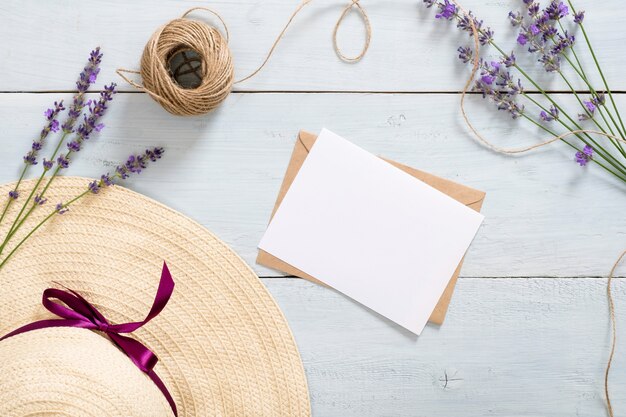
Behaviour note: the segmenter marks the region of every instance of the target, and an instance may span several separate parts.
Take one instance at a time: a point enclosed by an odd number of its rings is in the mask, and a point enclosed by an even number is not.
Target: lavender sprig
[[[98,101],[89,103],[89,116],[85,115],[83,124],[77,129],[75,139],[67,144],[68,150],[65,154],[61,154],[56,161],[56,168],[40,193],[35,198],[31,207],[21,218],[18,217],[13,227],[9,231],[2,246],[0,246],[0,253],[17,230],[37,207],[42,205],[46,200],[44,196],[54,180],[62,169],[68,168],[71,160],[72,153],[80,151],[84,141],[86,141],[94,130],[98,132],[102,130],[105,125],[99,122],[101,118],[105,113],[111,100],[116,92],[115,88],[117,84],[113,83],[111,85],[105,86]],[[52,167],[52,161],[45,161],[44,173]]]
[[[68,117],[61,127],[64,133],[68,134],[74,132],[74,126],[82,111],[85,105],[84,96],[91,84],[95,83],[100,70],[99,66],[101,62],[103,55],[100,51],[100,47],[98,47],[92,51],[91,51],[88,63],[80,74],[76,83],[77,93],[74,97],[68,112]]]
[[[9,229],[9,233],[0,247],[0,254],[4,248],[9,237],[21,221],[21,217],[38,188],[47,172],[51,169],[51,165],[55,158],[67,135],[73,132],[74,126],[85,105],[84,96],[90,85],[94,83],[100,70],[99,67],[103,55],[98,47],[91,52],[87,63],[76,82],[77,92],[74,96],[65,121],[61,126],[62,134],[51,157],[43,162],[43,171],[31,192],[23,204],[11,227]],[[20,178],[16,187],[9,196],[10,197],[0,218],[0,222],[4,219],[10,203],[16,199],[19,195],[18,188],[25,173],[25,169]],[[36,155],[29,153],[25,158],[25,162],[27,166],[36,164]],[[50,131],[56,130],[59,124],[50,122]],[[57,105],[54,110],[49,114],[56,119],[61,110],[54,115]],[[33,144],[38,152],[41,148],[41,143],[35,144]],[[45,112],[47,118],[49,112]],[[50,132],[48,131],[45,136]]]
[[[498,109],[508,111],[513,118],[523,117],[554,136],[559,136],[544,126],[542,122],[556,121],[570,131],[584,130],[572,117],[517,64],[514,53],[507,55],[493,40],[493,31],[483,27],[483,22],[470,13],[462,13],[449,7],[448,2],[425,0],[427,7],[436,7],[439,11],[439,19],[457,20],[457,27],[474,37],[472,25],[476,28],[479,43],[492,45],[502,56],[499,61],[488,64],[483,60],[479,61],[479,75],[473,88],[495,102]],[[552,0],[543,11],[537,2],[530,0],[524,0],[526,12],[510,12],[509,16],[512,26],[520,28],[517,43],[526,47],[530,53],[538,53],[538,59],[547,71],[559,73],[569,85],[569,81],[561,73],[561,59],[571,62],[566,52],[571,51],[576,58],[574,47],[575,37],[563,28],[561,21],[569,15],[572,9],[574,23],[581,26],[585,14],[576,13],[569,1],[570,9],[561,1]],[[626,183],[626,165],[605,149],[586,132],[574,133],[585,145],[597,152],[599,159],[589,159]],[[520,82],[513,84],[511,76],[500,70],[502,64],[508,68],[515,68],[552,104],[548,109],[531,96],[524,92]],[[597,123],[593,115],[598,113],[604,120],[604,114],[596,103],[601,94],[592,89],[592,97],[584,102],[579,100],[585,112],[584,120],[591,120],[605,133],[603,127]],[[524,107],[515,103],[515,97],[519,94],[541,109],[537,121],[524,113]],[[467,64],[475,59],[472,48],[460,47],[457,51],[461,60]],[[580,152],[584,151],[561,139],[565,143]],[[621,151],[621,145],[609,138]],[[601,157],[610,167],[599,161]],[[586,76],[581,76],[588,85]],[[613,119],[607,110],[609,117]]]
[[[26,165],[36,165],[39,152],[42,148],[45,140],[51,132],[56,133],[59,129],[59,123],[57,119],[58,114],[65,109],[63,106],[63,101],[53,103],[55,107],[47,109],[44,113],[45,118],[46,116],[47,123],[42,130],[38,139],[34,140],[31,146],[31,150],[24,156],[23,160]]]
[[[114,185],[116,179],[125,180],[133,174],[140,174],[148,166],[150,162],[155,162],[160,159],[164,153],[164,148],[160,147],[155,147],[150,149],[146,149],[143,154],[130,155],[125,163],[117,166],[114,173],[108,173],[101,176],[100,180],[95,180],[89,184],[88,190],[94,194],[98,194],[102,188],[105,188]]]
[[[575,157],[575,161],[581,166],[585,166],[587,165],[589,161],[593,159],[593,153],[594,151],[592,147],[588,145],[587,145],[582,149],[584,150],[576,152]]]
[[[98,101],[89,101],[87,104],[89,111],[89,115],[84,115],[83,123],[77,128],[75,139],[67,144],[69,151],[74,152],[79,152],[84,141],[88,140],[93,131],[100,132],[105,126],[104,124],[99,122],[102,117],[105,113],[108,107],[108,103],[113,100],[113,95],[117,93],[115,83],[112,83],[108,86],[104,86],[104,90],[100,93],[100,97]]]
[[[53,211],[49,214],[30,231],[9,253],[0,263],[0,270],[12,256],[35,232],[56,215],[63,215],[69,210],[70,206],[87,195],[92,194],[98,194],[104,188],[114,185],[116,180],[120,180],[126,178],[132,174],[138,174],[147,167],[149,162],[154,162],[162,157],[164,152],[163,148],[157,147],[147,150],[142,154],[130,156],[125,164],[118,166],[115,173],[102,175],[100,179],[89,183],[86,190],[77,196],[65,203],[61,202],[56,205]],[[120,174],[124,173],[125,177]]]
[[[0,270],[12,256],[35,232],[56,215],[62,215],[66,213],[73,204],[89,194],[99,194],[102,189],[115,185],[116,181],[126,179],[132,174],[139,174],[146,168],[150,162],[155,162],[162,157],[164,153],[164,149],[160,147],[155,147],[151,149],[147,149],[143,154],[130,155],[125,164],[119,165],[113,174],[109,173],[102,175],[99,180],[95,180],[89,183],[85,191],[65,203],[61,202],[57,203],[54,209],[23,238],[0,263]]]
[[[564,29],[561,20],[569,14],[569,9],[562,1],[552,0],[544,10],[540,10],[538,3],[531,2],[529,6],[529,14],[531,21],[528,25],[521,24],[522,29],[518,38],[519,43],[530,43],[528,51],[532,53],[540,52],[539,62],[543,64],[547,72],[557,72],[573,93],[584,112],[578,115],[578,121],[591,120],[602,133],[607,134],[606,129],[594,117],[594,109],[581,100],[578,94],[561,70],[561,64],[562,58],[569,63],[594,94],[598,94],[589,83],[574,48],[575,38]],[[626,154],[621,144],[609,137],[609,139],[625,158]],[[600,116],[613,136],[615,133],[603,113],[599,111]],[[586,135],[590,141],[594,142],[611,160],[616,161],[611,154],[605,150],[590,137]],[[581,24],[584,13],[574,13],[574,23]],[[565,52],[570,50],[577,64],[574,64]],[[618,127],[611,113],[607,111],[607,114],[619,131]],[[622,163],[618,163],[618,169],[624,170]]]
[[[36,208],[46,206],[48,198],[44,195],[60,171],[68,167],[73,153],[80,151],[84,143],[92,137],[94,132],[99,132],[105,127],[101,121],[115,92],[115,84],[105,86],[98,99],[85,102],[84,96],[90,85],[96,81],[102,56],[98,47],[90,55],[88,63],[82,71],[76,84],[77,90],[63,125],[59,128],[58,115],[64,110],[62,102],[55,103],[55,107],[44,112],[48,123],[43,129],[38,140],[34,141],[30,151],[24,159],[24,169],[16,187],[9,192],[9,197],[0,221],[4,218],[10,203],[19,197],[18,187],[27,168],[37,163],[38,153],[41,149],[44,141],[50,133],[54,133],[62,129],[62,134],[50,159],[43,158],[43,170],[6,235],[0,247],[0,254]],[[21,239],[5,258],[0,261],[1,269],[24,242],[30,238],[39,228],[54,216],[66,213],[72,204],[88,194],[99,194],[103,188],[112,186],[119,180],[123,180],[134,174],[140,174],[150,163],[162,158],[164,148],[156,147],[137,155],[132,155],[112,173],[102,175],[100,179],[89,183],[85,191],[67,202],[61,202],[55,205],[54,210],[50,213]],[[66,153],[57,156],[67,136],[74,133],[76,137],[66,145],[68,149]],[[56,163],[56,167],[45,186],[40,190],[40,184]],[[24,212],[31,199],[33,203],[28,211]],[[82,122],[76,129],[75,126],[82,115]],[[86,106],[87,112],[83,115]]]
[[[39,152],[43,146],[45,140],[51,132],[56,133],[59,129],[59,123],[57,119],[59,113],[65,109],[63,106],[63,100],[54,103],[54,107],[48,109],[44,112],[47,122],[42,130],[38,139],[32,142],[31,149],[24,157],[24,166],[14,189],[10,190],[8,194],[8,198],[2,213],[0,216],[0,225],[4,219],[9,208],[13,201],[17,200],[19,196],[19,188],[23,179],[27,172],[29,167],[37,164],[37,158]],[[44,167],[46,163],[44,158]]]

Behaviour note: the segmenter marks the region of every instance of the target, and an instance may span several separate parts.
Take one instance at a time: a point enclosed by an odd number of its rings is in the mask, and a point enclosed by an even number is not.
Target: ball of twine
[[[194,7],[183,14],[181,18],[174,19],[157,30],[151,37],[145,47],[141,58],[140,71],[119,68],[116,73],[133,86],[147,93],[169,112],[176,115],[189,116],[205,114],[215,109],[228,97],[233,85],[247,80],[255,76],[266,64],[280,41],[298,13],[313,0],[303,0],[292,14],[270,49],[261,65],[249,75],[239,80],[234,81],[234,66],[231,52],[228,46],[229,36],[227,26],[219,14],[205,7]],[[371,36],[371,28],[367,13],[357,0],[349,0],[334,28],[333,41],[335,52],[340,59],[346,62],[358,62],[366,53],[369,47]],[[343,54],[337,42],[337,32],[348,12],[354,9],[361,15],[366,28],[366,37],[362,51],[354,57],[349,57]],[[217,29],[205,23],[187,17],[190,13],[200,10],[213,14],[221,23],[224,29],[224,35]],[[200,81],[191,88],[178,82],[180,75],[195,74]],[[126,73],[140,74],[143,81],[143,86],[127,77]],[[182,54],[184,61],[172,69],[173,58]],[[186,54],[193,53],[192,59]]]
[[[200,115],[212,111],[224,101],[230,92],[234,81],[234,66],[231,52],[228,46],[228,30],[224,24],[225,37],[217,29],[203,22],[186,18],[191,9],[180,18],[174,19],[155,31],[145,46],[140,63],[140,71],[118,69],[118,74],[132,85],[146,92],[160,104],[164,109],[173,114],[187,116]],[[193,88],[187,88],[177,82],[171,68],[171,59],[177,55],[188,51],[194,52],[194,60],[200,64],[196,69],[192,66],[190,60],[186,59],[176,70],[180,69],[185,65],[189,66],[187,72],[195,72],[199,78],[199,84]],[[139,85],[125,76],[126,72],[140,74],[144,85]],[[224,23],[219,15],[214,13],[220,21]]]

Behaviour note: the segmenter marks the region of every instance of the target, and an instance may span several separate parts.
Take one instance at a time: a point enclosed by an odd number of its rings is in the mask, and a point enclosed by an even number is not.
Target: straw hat
[[[155,370],[173,396],[180,417],[233,416],[310,416],[310,406],[305,375],[295,342],[282,313],[264,286],[249,267],[228,247],[203,227],[175,211],[132,191],[116,186],[96,195],[90,195],[39,230],[1,270],[0,336],[33,321],[55,317],[41,305],[42,292],[58,283],[76,291],[92,304],[112,323],[124,323],[142,320],[151,308],[165,259],[176,284],[172,298],[159,316],[129,335],[142,343],[159,357]],[[0,341],[0,416],[82,416],[157,417],[172,416],[173,412],[161,391],[128,357],[100,332],[74,328],[50,328],[30,331]],[[66,201],[86,189],[89,179],[65,177],[58,179],[48,193],[49,203],[34,212],[33,220],[46,216],[57,202]],[[0,186],[0,195],[6,196],[12,185]],[[5,219],[0,236],[5,236],[7,225]]]

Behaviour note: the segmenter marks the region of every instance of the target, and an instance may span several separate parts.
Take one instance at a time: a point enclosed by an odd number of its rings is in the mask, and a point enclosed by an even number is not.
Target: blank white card
[[[455,270],[473,239],[483,219],[482,215],[324,128],[280,205],[259,245],[261,249],[316,278],[416,334],[421,332]]]

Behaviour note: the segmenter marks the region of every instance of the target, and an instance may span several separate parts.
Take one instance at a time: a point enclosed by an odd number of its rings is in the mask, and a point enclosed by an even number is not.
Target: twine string
[[[224,31],[226,42],[229,42],[230,38],[229,30],[227,25],[221,15],[215,11],[209,8],[205,7],[202,7],[198,6],[200,7],[195,7],[188,10],[181,16],[181,18],[185,18],[190,14],[198,10],[205,11],[211,14],[217,18],[220,22],[221,23],[224,30]]]
[[[611,347],[606,369],[604,381],[605,397],[607,405],[607,410],[610,417],[614,417],[614,415],[608,388],[609,384],[609,376],[612,363],[616,347],[617,332],[616,325],[616,316],[614,299],[612,295],[612,281],[617,268],[626,255],[626,250],[621,253],[621,254],[613,266],[608,276],[607,291],[607,296],[608,300],[611,325]]]
[[[352,0],[344,9],[333,29],[333,46],[336,53],[339,58],[346,62],[352,63],[360,61],[364,57],[368,50],[370,45],[372,32],[369,18],[367,13],[358,0]],[[338,44],[337,37],[338,31],[344,20],[347,15],[354,7],[357,10],[364,23],[366,35],[363,47],[360,53],[353,57],[349,57],[344,54]]]
[[[233,85],[244,82],[254,77],[266,66],[286,32],[296,17],[312,0],[303,0],[294,11],[273,43],[261,64],[247,76],[235,81],[231,52],[228,46],[230,36],[228,27],[223,18],[214,10],[204,7],[195,7],[188,10],[179,18],[168,23],[156,31],[145,46],[139,71],[122,68],[116,70],[117,74],[132,86],[148,94],[171,113],[178,115],[196,115],[206,113],[214,109],[226,99]],[[368,15],[358,0],[350,0],[343,10],[333,29],[333,47],[338,57],[345,62],[353,63],[361,60],[368,51],[371,41],[372,30]],[[174,53],[185,49],[194,50],[199,56],[203,78],[195,89],[185,89],[176,82],[168,68],[169,60]],[[338,43],[337,34],[347,15],[353,8],[358,12],[365,26],[365,39],[363,47],[358,55],[351,57],[344,54]],[[224,36],[213,27],[189,18],[190,13],[199,10],[205,11],[218,18],[223,28]],[[135,81],[126,74],[140,74],[143,81],[143,85]]]
[[[469,13],[457,0],[451,0],[462,13],[468,15],[473,37],[475,54],[474,54],[472,70],[470,75],[465,84],[461,93],[460,108],[464,121],[477,140],[484,146],[497,153],[509,155],[516,154],[525,153],[551,144],[572,135],[584,133],[591,134],[595,134],[606,138],[610,138],[622,143],[626,143],[624,139],[607,133],[586,129],[570,131],[547,139],[536,144],[515,148],[505,148],[497,146],[483,136],[478,131],[470,121],[465,109],[465,97],[474,79],[479,68],[479,55],[480,49],[479,34],[474,22]],[[609,375],[616,347],[616,317],[614,300],[611,289],[612,280],[618,266],[626,255],[625,250],[618,258],[610,271],[607,282],[607,294],[611,327],[611,345],[610,352],[605,371],[604,386],[606,404],[609,417],[614,417],[609,391]]]

